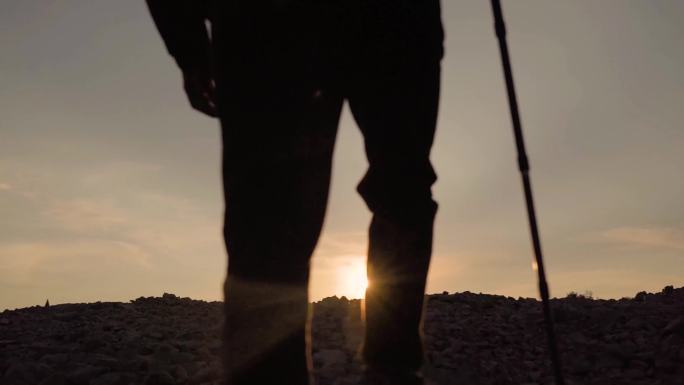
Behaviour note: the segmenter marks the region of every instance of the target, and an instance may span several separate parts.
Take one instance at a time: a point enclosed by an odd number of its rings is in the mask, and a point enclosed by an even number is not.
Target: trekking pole
[[[500,50],[512,122],[518,154],[518,164],[522,179],[532,240],[535,256],[539,287],[552,365],[556,385],[564,385],[561,363],[557,345],[552,314],[550,304],[548,286],[546,280],[540,240],[536,218],[529,172],[529,163],[526,154],[513,79],[506,38],[506,32],[500,0],[491,0],[494,17],[494,24]]]

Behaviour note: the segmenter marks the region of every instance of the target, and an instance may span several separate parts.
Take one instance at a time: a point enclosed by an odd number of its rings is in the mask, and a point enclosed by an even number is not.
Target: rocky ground
[[[15,385],[31,384],[56,385],[193,384],[218,384],[222,303],[198,301],[166,294],[160,298],[139,298],[128,303],[69,304],[26,308],[0,313],[0,384]],[[639,385],[643,384],[684,385],[684,288],[666,287],[660,294],[639,293],[633,298],[617,300],[597,300],[575,295],[553,301],[561,351],[570,384]],[[476,384],[489,385],[552,384],[540,306],[537,300],[467,293],[428,295],[425,318],[426,376],[434,384]],[[360,301],[333,297],[314,304],[313,345],[315,373],[320,385],[350,385],[359,383],[360,369],[357,351],[361,340]]]

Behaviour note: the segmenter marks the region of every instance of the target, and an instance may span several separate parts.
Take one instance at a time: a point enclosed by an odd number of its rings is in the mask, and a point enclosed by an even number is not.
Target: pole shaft
[[[542,307],[545,323],[554,377],[557,385],[565,385],[560,357],[558,350],[552,314],[550,304],[549,293],[544,266],[541,244],[535,211],[532,189],[529,174],[529,163],[525,148],[511,66],[506,38],[506,30],[500,0],[491,0],[495,22],[495,29],[499,44],[511,116],[518,156],[518,164],[521,175],[526,203],[531,236],[537,269],[540,296],[542,301]]]

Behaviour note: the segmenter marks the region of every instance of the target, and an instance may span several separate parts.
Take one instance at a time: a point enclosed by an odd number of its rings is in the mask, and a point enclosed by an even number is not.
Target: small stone
[[[204,362],[198,361],[190,361],[192,362],[187,362],[180,365],[186,370],[186,372],[190,378],[193,376],[205,365]]]
[[[150,366],[150,361],[145,357],[137,356],[133,356],[125,359],[120,359],[120,366],[119,364],[120,370],[137,372],[138,371],[144,371],[148,370]]]
[[[184,366],[181,365],[177,365],[174,370],[173,373],[177,381],[182,383],[186,381],[188,381],[187,380],[189,376],[187,371]]]
[[[667,324],[663,330],[663,334],[666,335],[676,333],[680,334],[684,334],[684,318],[680,317],[679,317],[675,319],[674,319]]]
[[[200,359],[206,361],[212,358],[212,353],[207,346],[203,346],[196,350],[196,357]]]
[[[38,382],[36,376],[35,372],[31,370],[29,366],[21,362],[15,362],[8,367],[5,372],[1,383],[6,384],[32,384]]]
[[[148,344],[144,344],[140,346],[139,345],[137,352],[142,355],[148,355],[154,353],[154,348]]]
[[[629,365],[627,365],[631,368],[639,368],[643,370],[646,370],[649,366],[649,364],[648,363],[641,360],[635,359],[629,361]]]
[[[645,377],[646,374],[644,369],[640,368],[627,368],[623,373],[624,377],[627,378],[633,379],[637,379]]]
[[[106,373],[101,375],[90,381],[89,385],[118,385],[122,382],[122,378],[120,373],[113,372],[115,373]]]
[[[659,371],[667,373],[674,373],[677,369],[677,363],[676,363],[667,357],[663,356],[658,356],[655,360],[655,366]]]
[[[571,361],[569,365],[569,369],[570,373],[582,375],[587,373],[591,371],[593,367],[591,362],[588,360],[580,357],[578,359]]]
[[[107,355],[98,353],[99,354],[92,354],[89,358],[92,363],[96,366],[100,366],[108,368],[113,369],[117,368],[120,362],[114,358]]]
[[[68,361],[69,361],[69,355],[64,353],[58,353],[56,354],[47,354],[41,357],[40,362],[44,362],[44,363],[52,366],[56,366],[64,364]]]
[[[68,374],[67,378],[70,383],[77,385],[88,385],[91,379],[95,378],[105,372],[107,370],[103,367],[97,366],[81,366]]]
[[[628,340],[625,341],[619,344],[619,357],[625,358],[629,358],[633,356],[636,352],[638,348],[637,347],[632,341]]]
[[[192,361],[195,359],[194,355],[184,352],[171,352],[168,357],[170,362],[174,364],[182,363]]]
[[[58,373],[54,373],[50,375],[43,379],[40,383],[40,385],[68,385],[69,383],[68,379],[67,378],[63,373],[59,372]]]
[[[218,372],[213,367],[209,366],[205,366],[195,373],[191,378],[190,382],[194,384],[200,384],[206,382],[212,381],[218,377]]]
[[[101,339],[97,338],[90,338],[86,340],[85,340],[83,344],[83,349],[88,352],[92,352],[97,350],[101,347],[104,346],[104,342]]]
[[[638,302],[643,302],[646,300],[647,294],[645,291],[641,291],[635,295],[634,300]]]
[[[156,371],[148,374],[144,381],[144,385],[175,385],[176,381],[173,376],[171,376],[168,372],[164,371]]]
[[[100,376],[91,381],[90,381],[89,385],[127,385],[131,383],[136,383],[136,376],[130,373],[122,372],[110,372],[112,373],[107,373]]]
[[[162,333],[158,331],[153,331],[149,333],[148,332],[148,336],[153,339],[160,340],[162,340],[164,337]]]
[[[613,355],[607,355],[603,354],[597,359],[595,364],[597,368],[605,369],[616,368],[622,368],[623,364],[622,360],[617,357]]]
[[[633,318],[628,321],[625,326],[630,329],[635,330],[637,330],[642,329],[645,325],[644,319],[636,317],[638,318]]]

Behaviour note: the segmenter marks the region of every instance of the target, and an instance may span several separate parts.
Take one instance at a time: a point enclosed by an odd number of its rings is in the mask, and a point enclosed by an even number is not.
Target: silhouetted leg
[[[343,97],[321,86],[307,70],[311,65],[304,52],[306,47],[292,27],[300,24],[274,11],[263,10],[249,2],[226,2],[224,6],[245,6],[236,14],[227,12],[226,30],[219,30],[218,87],[224,151],[223,171],[226,205],[224,232],[229,261],[225,290],[225,341],[227,374],[233,385],[306,384],[308,380],[306,335],[309,262],[321,230],[328,194],[333,147]]]
[[[430,186],[436,180],[425,151],[415,147],[430,146],[408,133],[409,125],[418,124],[412,119],[402,122],[397,120],[395,126],[388,126],[395,132],[387,132],[384,141],[374,136],[373,130],[381,131],[382,127],[365,126],[365,132],[370,164],[369,170],[358,188],[374,215],[369,230],[368,274],[370,285],[366,293],[366,334],[364,356],[368,362],[386,362],[391,365],[417,369],[421,366],[422,354],[419,331],[425,284],[431,253],[433,220],[437,205],[431,198]],[[435,121],[424,115],[423,128],[425,136],[432,135]],[[401,115],[421,112],[411,108],[407,110],[400,107]],[[373,124],[359,117],[360,125]],[[404,140],[396,141],[392,138],[405,135]],[[424,99],[420,103],[429,102]],[[431,99],[429,95],[422,96]]]
[[[226,367],[232,376],[233,384],[282,384],[285,377],[288,384],[307,384],[307,361],[305,325],[307,321],[309,262],[320,232],[327,200],[333,147],[342,99],[313,98],[314,89],[300,95],[279,95],[273,99],[260,93],[257,101],[244,93],[239,101],[222,111],[224,136],[224,178],[226,199],[225,238],[229,259],[228,274],[225,286],[226,341],[227,353]]]
[[[431,255],[433,222],[437,207],[431,196],[431,186],[436,179],[429,157],[436,124],[439,94],[441,47],[441,27],[437,2],[412,2],[412,4],[429,4],[431,8],[407,8],[406,14],[396,15],[395,21],[408,20],[435,25],[380,25],[381,31],[372,29],[370,51],[361,52],[360,61],[365,67],[359,66],[349,98],[352,112],[364,135],[369,169],[357,188],[373,214],[369,232],[368,272],[369,286],[366,292],[366,332],[363,350],[364,358],[369,365],[395,369],[412,370],[420,368],[423,354],[420,333],[420,325],[426,279]]]

